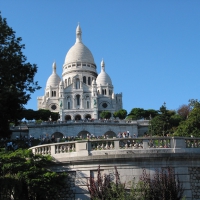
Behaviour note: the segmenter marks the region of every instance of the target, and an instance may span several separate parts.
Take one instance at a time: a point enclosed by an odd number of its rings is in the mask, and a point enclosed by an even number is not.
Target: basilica
[[[38,109],[47,109],[53,112],[59,112],[61,121],[71,120],[90,119],[99,119],[101,111],[108,111],[112,114],[118,110],[122,109],[122,93],[118,94],[114,94],[114,87],[111,80],[110,76],[106,73],[106,69],[104,60],[101,61],[101,71],[98,75],[97,71],[97,67],[95,63],[94,58],[90,50],[83,44],[82,39],[82,30],[79,24],[76,29],[76,39],[75,43],[69,50],[66,55],[64,63],[62,69],[62,77],[59,76],[56,71],[57,66],[55,62],[53,63],[52,68],[52,73],[48,79],[46,85],[44,96],[37,98],[37,105]]]

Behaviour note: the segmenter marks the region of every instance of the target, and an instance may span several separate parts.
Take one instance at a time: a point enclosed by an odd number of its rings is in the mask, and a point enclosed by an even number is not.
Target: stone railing
[[[128,123],[141,125],[146,126],[150,125],[149,124],[149,120],[137,120],[139,121],[135,120],[113,120],[115,119],[109,120],[93,120],[95,119],[88,120],[84,119],[86,120],[78,120],[62,121],[44,121],[40,123],[36,122],[27,122],[27,126],[31,126],[44,125],[55,125],[66,124],[83,123],[99,123],[106,124],[104,123],[115,124],[117,123],[122,124],[126,124]]]
[[[172,137],[144,137],[140,138],[123,138],[103,139],[85,140],[68,142],[54,143],[35,146],[30,148],[34,154],[51,155],[54,157],[75,157],[84,156],[101,155],[106,153],[119,154],[126,152],[130,150],[135,153],[150,153],[154,152],[153,149],[156,150],[156,153],[192,153],[190,152],[200,153],[200,138],[194,138]]]

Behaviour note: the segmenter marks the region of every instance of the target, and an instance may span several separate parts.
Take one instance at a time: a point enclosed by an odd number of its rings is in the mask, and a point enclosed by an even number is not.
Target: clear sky
[[[75,42],[75,30],[79,21],[82,31],[82,41],[91,51],[94,57],[98,73],[100,72],[100,63],[103,57],[105,63],[106,71],[111,77],[115,93],[123,92],[123,106],[129,113],[132,108],[157,109],[165,102],[168,109],[176,109],[183,104],[187,104],[189,99],[200,99],[200,0],[124,0],[86,0],[32,0],[27,1],[23,0],[0,0],[0,10],[3,17],[7,19],[8,24],[16,31],[16,35],[22,37],[22,42],[27,48],[23,51],[29,62],[37,64],[38,68],[38,72],[35,78],[43,88],[31,95],[32,98],[25,107],[31,109],[37,110],[37,96],[44,96],[44,89],[48,78],[52,72],[52,63],[56,60],[58,76],[62,75],[62,67],[66,54],[70,48]]]

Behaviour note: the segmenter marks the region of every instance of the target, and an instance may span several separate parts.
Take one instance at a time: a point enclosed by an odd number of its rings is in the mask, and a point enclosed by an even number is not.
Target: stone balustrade
[[[128,123],[141,125],[145,126],[149,125],[149,120],[117,120],[113,119],[109,120],[102,120],[104,119],[98,120],[99,119],[95,120],[93,119],[89,120],[86,119],[82,120],[78,120],[62,121],[44,121],[40,123],[34,122],[27,122],[27,126],[31,126],[46,125],[53,125],[66,124],[83,123],[96,123],[103,124],[107,123],[116,124],[114,123],[124,124]],[[13,128],[12,126],[11,128]]]
[[[190,152],[200,153],[200,138],[168,137],[143,137],[139,138],[123,138],[101,139],[92,139],[76,141],[68,142],[62,142],[40,145],[29,148],[35,153],[33,154],[51,155],[54,157],[76,157],[98,155],[107,154],[111,153],[112,154],[121,154],[131,152],[136,154],[139,153],[154,153],[152,152],[161,153],[192,153]],[[157,151],[151,151],[155,149]]]

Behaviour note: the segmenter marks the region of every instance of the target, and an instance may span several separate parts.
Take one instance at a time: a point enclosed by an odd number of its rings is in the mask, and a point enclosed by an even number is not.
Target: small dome
[[[56,64],[54,61],[52,68],[53,68],[53,72],[49,78],[48,78],[47,82],[46,87],[52,86],[53,87],[58,86],[61,80],[59,76],[57,75],[56,70]]]
[[[106,86],[107,84],[112,85],[112,82],[110,77],[105,71],[105,64],[103,60],[102,59],[101,66],[101,71],[96,80],[97,85],[99,85]]]
[[[68,64],[74,62],[85,62],[95,64],[93,56],[91,52],[82,42],[82,32],[79,24],[76,29],[76,42],[70,49],[67,54],[65,58],[65,63],[63,64]]]

